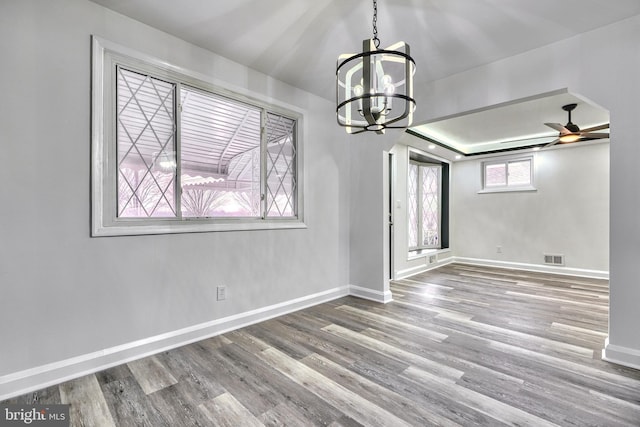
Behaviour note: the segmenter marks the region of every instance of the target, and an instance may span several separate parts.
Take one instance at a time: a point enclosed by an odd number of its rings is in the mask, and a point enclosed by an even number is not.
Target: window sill
[[[510,192],[535,192],[538,190],[532,186],[520,186],[518,187],[508,187],[488,188],[484,189],[477,192],[477,194],[499,193]]]
[[[408,252],[408,256],[407,261],[410,261],[418,259],[427,258],[431,255],[437,255],[445,253],[451,252],[451,248],[444,248],[440,249],[428,249],[412,250]]]
[[[188,233],[240,231],[263,230],[300,229],[308,228],[302,220],[296,220],[248,221],[233,221],[207,222],[185,221],[174,221],[161,224],[146,224],[148,225],[135,224],[134,221],[128,222],[116,222],[115,224],[100,226],[95,226],[92,231],[92,237],[148,235]]]

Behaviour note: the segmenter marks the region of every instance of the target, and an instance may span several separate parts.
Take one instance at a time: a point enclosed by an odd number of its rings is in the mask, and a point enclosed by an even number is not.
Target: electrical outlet
[[[218,286],[217,289],[217,299],[218,301],[225,300],[226,298],[226,286]]]

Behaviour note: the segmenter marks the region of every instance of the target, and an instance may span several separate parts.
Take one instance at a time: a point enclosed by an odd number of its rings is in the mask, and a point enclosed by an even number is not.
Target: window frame
[[[513,156],[496,159],[486,160],[481,163],[481,181],[482,189],[478,192],[479,194],[505,192],[515,192],[538,191],[534,185],[535,171],[534,155],[529,155],[527,156]],[[528,184],[510,184],[508,170],[509,164],[514,163],[525,162],[526,160],[530,165],[530,178]],[[506,185],[492,186],[487,186],[487,167],[500,164],[504,164],[505,169]]]
[[[304,125],[302,112],[289,106],[274,104],[272,99],[267,100],[240,87],[235,91],[220,87],[212,78],[136,51],[92,35],[92,87],[91,190],[91,236],[108,236],[203,232],[306,228],[304,221],[304,192],[303,149],[302,137]],[[295,163],[294,167],[295,189],[292,196],[295,200],[296,215],[289,217],[269,216],[262,206],[260,217],[220,217],[194,218],[190,217],[162,218],[122,218],[117,216],[117,156],[116,147],[117,101],[116,97],[117,67],[148,74],[155,78],[167,80],[182,85],[253,106],[261,110],[263,123],[267,113],[274,113],[295,121]],[[260,145],[261,195],[266,198],[267,183],[266,178],[266,132],[262,131]],[[178,127],[176,138],[176,146],[179,161],[180,140]],[[176,182],[176,198],[180,198],[180,188]],[[178,107],[179,101],[177,91],[176,101]],[[181,120],[178,113],[177,124]]]

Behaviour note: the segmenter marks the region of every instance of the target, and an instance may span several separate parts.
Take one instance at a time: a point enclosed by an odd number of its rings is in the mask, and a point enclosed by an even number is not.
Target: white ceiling
[[[365,0],[91,0],[111,9],[295,86],[334,101],[336,60],[339,54],[361,51],[361,41],[372,37],[372,1]],[[640,0],[378,0],[378,35],[383,48],[401,39],[411,45],[411,54],[417,65],[415,85],[417,95],[422,84],[561,40],[635,15],[640,14]],[[548,120],[565,124],[564,113],[555,103],[548,113],[559,115]],[[581,113],[580,106],[574,114],[577,123]],[[519,117],[509,116],[507,121],[515,122]]]

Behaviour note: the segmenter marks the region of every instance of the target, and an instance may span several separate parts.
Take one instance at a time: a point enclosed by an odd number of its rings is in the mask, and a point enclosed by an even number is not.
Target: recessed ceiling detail
[[[574,116],[584,130],[610,123],[608,111],[579,96],[563,90],[553,92],[447,117],[409,128],[412,134],[426,138],[463,155],[474,155],[549,145],[558,139],[558,130],[549,127],[546,123],[566,123],[568,114],[561,107],[572,104],[577,104]],[[600,133],[606,133],[609,129],[603,129]]]

